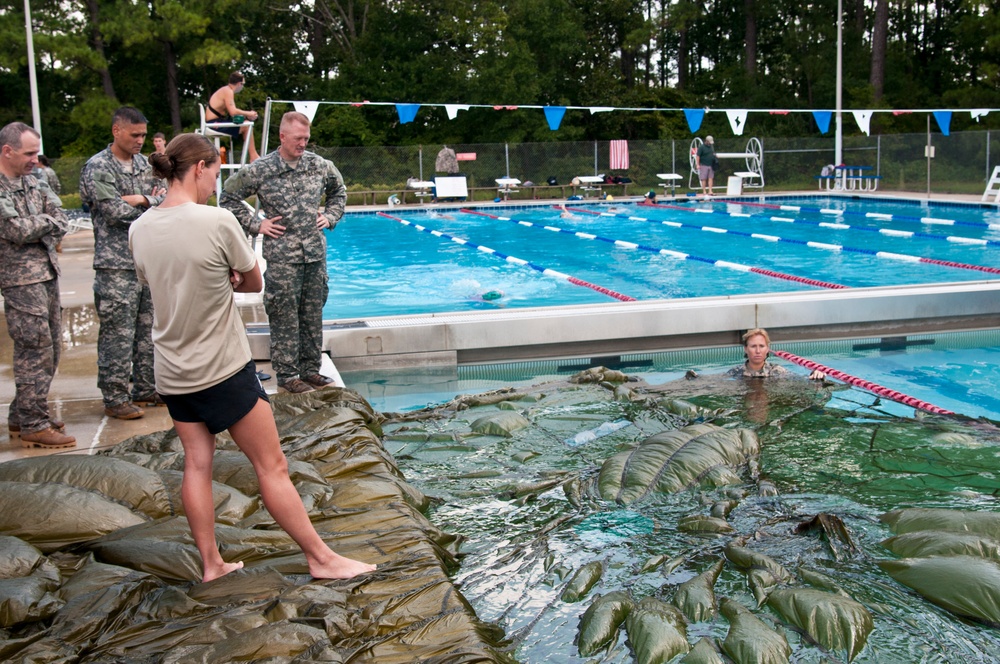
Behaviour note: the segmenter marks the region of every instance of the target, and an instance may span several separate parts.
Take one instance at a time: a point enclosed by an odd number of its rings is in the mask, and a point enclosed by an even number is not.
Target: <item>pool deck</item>
[[[325,346],[340,371],[463,364],[558,357],[613,358],[621,353],[736,345],[741,331],[758,326],[768,328],[774,341],[846,338],[864,336],[938,332],[1000,327],[1000,281],[985,280],[959,284],[702,298],[416,316],[328,322],[324,336]],[[67,432],[77,438],[77,447],[58,452],[25,448],[5,437],[9,402],[13,398],[12,349],[5,318],[0,314],[0,418],[0,461],[54,453],[92,453],[131,437],[168,428],[171,424],[165,408],[147,409],[144,418],[125,422],[105,417],[96,379],[97,322],[93,307],[92,233],[82,230],[65,238],[61,259],[64,351],[50,394],[53,413],[67,423]],[[259,368],[268,373],[266,321],[260,299],[249,297],[240,306]],[[934,200],[979,204],[979,196],[934,196]],[[446,209],[445,204],[405,206],[409,210]],[[807,192],[770,192],[766,195],[816,195],[815,189]],[[264,384],[269,393],[278,390],[273,379]],[[385,209],[357,206],[349,211]],[[884,198],[903,194],[877,194]]]

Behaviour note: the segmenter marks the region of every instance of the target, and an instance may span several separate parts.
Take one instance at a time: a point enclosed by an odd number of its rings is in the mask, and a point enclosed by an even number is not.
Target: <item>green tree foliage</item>
[[[51,156],[89,155],[108,143],[110,114],[120,104],[135,105],[150,119],[150,132],[192,130],[198,125],[198,108],[235,68],[247,74],[248,85],[237,101],[241,107],[262,110],[267,100],[296,99],[498,105],[608,106],[626,108],[831,108],[835,107],[837,0],[383,0],[32,0],[33,29],[45,149]],[[844,108],[1000,107],[1000,4],[967,0],[886,0],[886,50],[873,52],[878,0],[844,0]],[[542,111],[467,110],[450,121],[441,107],[423,107],[413,123],[401,124],[392,106],[323,106],[312,133],[324,145],[391,145],[684,137],[690,133],[680,113],[568,111],[558,132],[550,131]],[[0,122],[31,119],[22,0],[0,0]],[[807,135],[816,131],[810,115],[752,116],[754,133]],[[878,114],[875,131],[923,131],[927,116]],[[725,135],[728,126],[724,113],[708,113],[703,128]],[[972,122],[966,114],[955,114],[952,127],[959,130]],[[874,66],[883,67],[881,91],[873,87]],[[996,126],[1000,117],[986,117],[980,126]]]

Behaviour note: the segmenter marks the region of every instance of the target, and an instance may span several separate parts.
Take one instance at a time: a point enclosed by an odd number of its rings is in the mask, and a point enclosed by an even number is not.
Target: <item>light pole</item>
[[[24,0],[24,4],[29,80],[34,129],[39,133],[40,148],[40,152],[45,153],[42,148],[41,129],[41,120],[35,66],[35,59],[33,45],[33,35],[29,0]]]
[[[837,27],[836,83],[836,110],[835,133],[835,166],[843,165],[843,139],[842,106],[843,68],[842,62],[843,50],[843,23],[842,0],[838,0]]]

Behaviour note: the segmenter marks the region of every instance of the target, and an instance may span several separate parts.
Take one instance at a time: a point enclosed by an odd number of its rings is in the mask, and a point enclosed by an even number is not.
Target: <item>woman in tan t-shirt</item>
[[[231,292],[259,292],[263,284],[260,269],[233,214],[205,204],[214,191],[221,161],[213,144],[199,134],[181,134],[169,142],[165,154],[151,155],[154,172],[168,181],[168,192],[162,204],[145,212],[130,228],[129,241],[140,280],[149,285],[154,305],[153,335],[157,392],[164,398],[186,454],[181,499],[202,560],[205,583],[242,567],[242,562],[224,562],[217,547],[212,489],[212,465],[215,449],[215,434],[226,429],[255,468],[264,505],[280,526],[302,547],[312,577],[344,579],[375,570],[375,566],[338,555],[319,537],[291,480],[268,399],[260,385]]]

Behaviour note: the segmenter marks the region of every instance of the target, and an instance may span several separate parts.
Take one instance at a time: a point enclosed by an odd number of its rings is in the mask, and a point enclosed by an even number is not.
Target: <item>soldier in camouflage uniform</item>
[[[163,404],[155,391],[153,371],[152,302],[148,288],[138,282],[128,242],[128,228],[145,210],[161,201],[165,192],[165,182],[154,177],[147,160],[140,152],[146,136],[147,119],[135,108],[122,107],[115,111],[112,122],[113,142],[104,150],[90,158],[80,174],[80,190],[82,201],[90,208],[94,229],[95,304],[100,322],[98,342],[98,385],[102,392],[106,415],[122,419],[134,419],[145,415],[139,405],[154,406]]]
[[[305,150],[310,136],[310,120],[299,112],[288,112],[282,118],[279,133],[280,148],[242,169],[227,180],[220,204],[234,213],[248,234],[263,234],[263,258],[267,261],[264,302],[270,325],[271,361],[279,386],[290,392],[306,392],[332,383],[331,379],[320,374],[322,343],[322,312],[328,293],[325,230],[334,228],[344,214],[346,202],[346,190],[341,173],[332,162]],[[242,202],[253,194],[268,218],[258,219]],[[325,213],[319,210],[325,195]]]
[[[20,434],[23,445],[29,447],[58,448],[75,446],[75,437],[65,435],[65,424],[51,417],[47,402],[48,394],[58,363],[61,346],[61,314],[58,280],[60,273],[56,250],[57,245],[68,229],[68,221],[59,199],[46,184],[29,174],[36,165],[40,144],[40,135],[25,123],[13,122],[0,129],[0,285],[8,330],[13,342],[13,369],[15,384],[15,396],[10,405],[8,423],[11,438]]]

